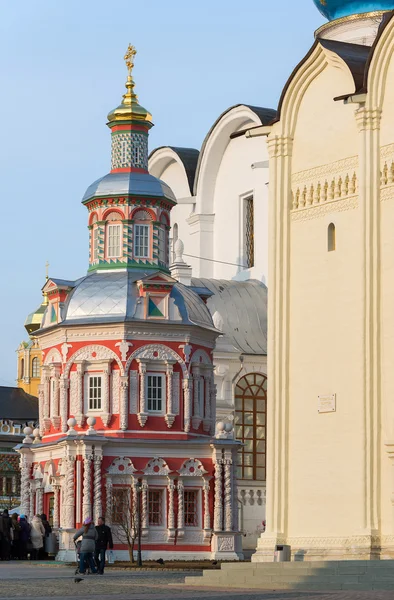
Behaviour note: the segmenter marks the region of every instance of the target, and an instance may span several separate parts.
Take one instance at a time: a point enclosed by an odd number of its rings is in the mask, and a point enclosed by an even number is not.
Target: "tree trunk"
[[[128,546],[129,558],[131,563],[134,563],[133,548],[133,546],[129,541]]]

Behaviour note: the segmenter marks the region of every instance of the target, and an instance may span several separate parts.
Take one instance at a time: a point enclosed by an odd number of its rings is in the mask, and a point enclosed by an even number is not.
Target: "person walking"
[[[9,516],[8,509],[4,509],[1,518],[1,530],[2,534],[1,551],[1,559],[5,561],[10,561],[10,556],[11,549],[12,523],[11,519]]]
[[[30,532],[31,528],[29,523],[28,523],[25,515],[21,514],[19,518],[20,532],[19,538],[20,540],[20,556],[21,560],[26,560],[27,556],[28,548],[27,550],[28,543],[30,539]]]
[[[96,541],[95,550],[95,559],[99,574],[103,575],[104,573],[106,552],[107,548],[112,550],[113,548],[112,532],[109,526],[105,525],[105,521],[104,517],[98,517],[98,526],[97,524],[96,529],[98,536]]]
[[[98,572],[95,565],[94,560],[95,545],[98,535],[92,519],[88,516],[83,523],[83,527],[76,532],[74,536],[74,542],[80,537],[82,536],[81,550],[80,555],[80,565],[79,569],[81,575],[86,573],[86,563],[90,568],[92,573],[96,574]]]
[[[20,559],[20,539],[21,527],[18,521],[18,517],[17,513],[13,513],[11,517],[13,534],[13,539],[11,547],[11,555],[13,559]]]
[[[32,547],[30,554],[30,560],[37,560],[38,558],[40,549],[43,547],[43,539],[45,535],[45,530],[39,515],[35,515],[32,520],[30,536]]]

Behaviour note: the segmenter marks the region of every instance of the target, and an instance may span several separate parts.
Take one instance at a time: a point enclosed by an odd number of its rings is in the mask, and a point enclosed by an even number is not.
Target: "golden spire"
[[[109,125],[115,121],[134,120],[151,122],[152,117],[146,109],[139,105],[137,96],[134,91],[135,83],[132,76],[132,72],[134,67],[134,59],[137,53],[136,49],[133,45],[129,44],[126,52],[124,58],[128,72],[128,74],[125,86],[127,91],[123,96],[121,105],[109,113],[108,117]]]
[[[47,259],[45,266],[46,270],[46,281],[48,281],[49,277],[48,271],[49,269],[50,264]]]
[[[47,259],[45,266],[46,274],[46,281],[48,281],[49,277],[49,267],[50,265]],[[48,297],[46,292],[44,292],[43,295],[43,300],[42,305],[47,306],[49,302],[48,301]]]

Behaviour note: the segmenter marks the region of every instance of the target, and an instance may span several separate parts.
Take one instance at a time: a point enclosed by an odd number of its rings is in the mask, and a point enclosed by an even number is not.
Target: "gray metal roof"
[[[124,173],[110,173],[99,179],[90,185],[84,195],[82,202],[87,201],[92,198],[101,196],[124,195],[130,195],[165,198],[170,200],[176,202],[175,197],[170,187],[164,182],[147,173],[131,172]]]
[[[162,146],[153,150],[148,158],[151,158],[155,153],[164,148],[168,148],[177,154],[181,161],[184,167],[188,181],[191,196],[193,194],[194,182],[199,155],[199,150],[192,148],[177,147],[171,146]]]
[[[0,418],[5,419],[18,420],[23,422],[28,421],[34,421],[38,420],[38,398],[26,393],[22,388],[4,386],[0,386]]]
[[[213,294],[207,301],[207,305],[212,316],[214,324],[224,335],[217,340],[215,349],[225,351],[239,351],[245,354],[252,354],[267,355],[267,287],[261,282],[257,280],[250,280],[243,282],[238,281],[192,278],[192,286],[208,288]]]
[[[134,270],[132,271],[102,272],[90,274],[80,280],[70,295],[65,308],[64,324],[100,323],[126,321],[139,321],[144,320],[142,306],[136,282],[152,274],[152,271]],[[163,318],[163,323],[173,322],[177,324],[189,324],[196,325],[213,330],[214,328],[211,315],[203,300],[193,291],[181,284],[177,283],[173,287],[170,295],[169,320]],[[162,322],[159,318],[154,322]]]

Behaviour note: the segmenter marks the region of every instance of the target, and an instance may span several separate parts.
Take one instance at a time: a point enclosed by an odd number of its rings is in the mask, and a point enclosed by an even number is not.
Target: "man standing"
[[[8,509],[5,509],[1,518],[2,521],[1,526],[2,537],[1,548],[1,556],[2,560],[8,561],[10,560],[11,542],[12,521],[9,516]]]
[[[105,556],[107,548],[113,549],[113,543],[111,530],[109,526],[105,525],[105,520],[103,517],[99,517],[98,522],[96,529],[98,536],[96,541],[95,554],[95,559],[97,566],[99,574],[104,574],[105,560]]]

